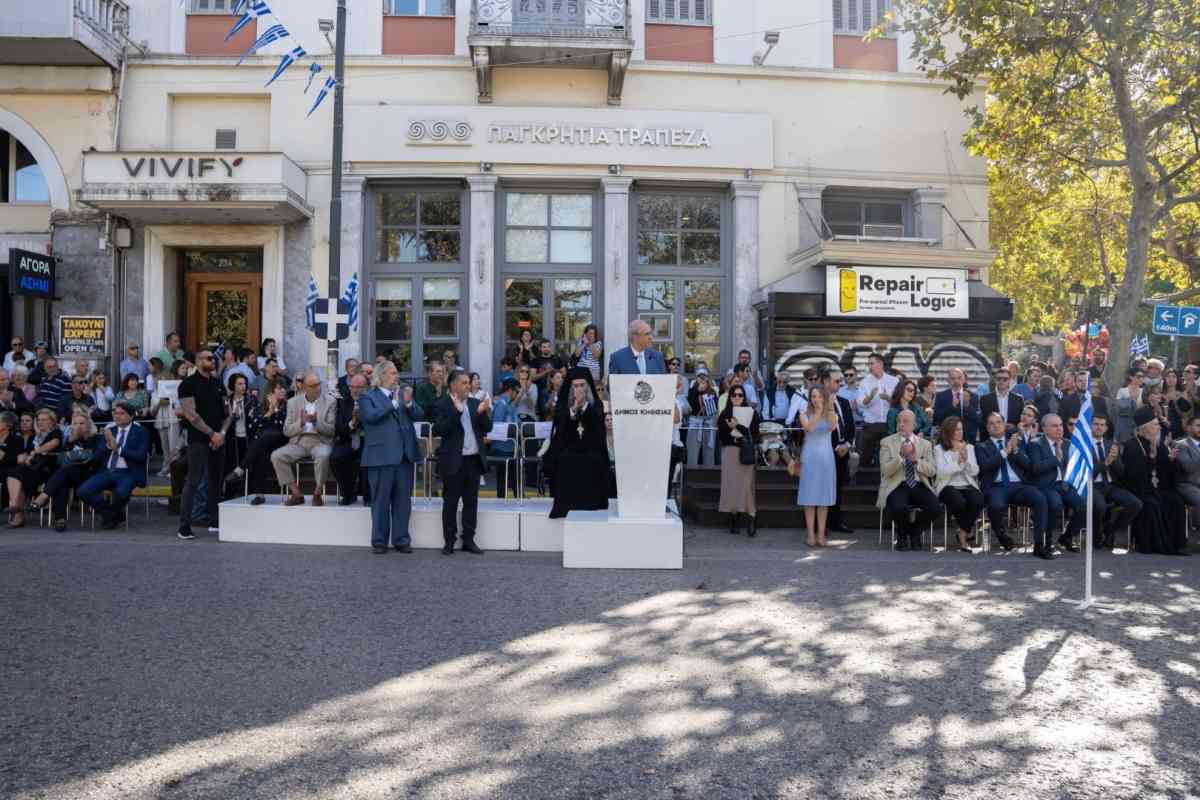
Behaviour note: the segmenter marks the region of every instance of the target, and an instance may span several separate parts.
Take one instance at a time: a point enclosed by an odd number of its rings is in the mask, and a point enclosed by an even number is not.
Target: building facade
[[[912,69],[906,42],[894,36],[862,40],[888,5],[829,0],[349,0],[339,284],[358,286],[357,321],[341,357],[390,354],[412,378],[449,348],[490,386],[497,362],[526,330],[568,352],[590,322],[599,325],[608,352],[624,344],[627,325],[635,316],[651,323],[657,347],[684,360],[685,370],[728,368],[743,347],[776,365],[769,290],[788,280],[819,286],[829,264],[955,269],[981,292],[989,262],[985,165],[959,144],[966,125],[959,102]],[[119,291],[120,337],[157,351],[166,332],[181,331],[189,348],[208,341],[279,341],[288,365],[325,364],[324,348],[305,327],[309,280],[324,294],[329,273],[331,101],[306,115],[332,63],[317,20],[333,16],[333,2],[274,0],[275,17],[259,18],[228,40],[230,0],[130,0],[129,34],[118,91],[105,96],[119,107],[116,143],[91,149],[69,138],[54,145],[73,193],[67,204],[99,215],[129,245],[103,257],[59,252],[63,275],[93,269]],[[259,31],[279,22],[294,35],[236,63]],[[283,53],[299,43],[312,55],[266,86]],[[56,307],[84,309],[93,298],[67,288]],[[49,143],[56,134],[53,113],[31,126]],[[307,92],[309,61],[323,68]]]

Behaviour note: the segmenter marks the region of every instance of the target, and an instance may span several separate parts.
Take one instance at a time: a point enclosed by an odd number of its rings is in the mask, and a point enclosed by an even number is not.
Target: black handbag
[[[756,457],[755,446],[752,440],[749,436],[743,436],[739,445],[739,462],[744,465],[754,465],[756,462]]]

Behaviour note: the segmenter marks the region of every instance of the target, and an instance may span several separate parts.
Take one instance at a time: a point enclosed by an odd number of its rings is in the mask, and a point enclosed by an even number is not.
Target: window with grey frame
[[[637,223],[635,275],[633,281],[633,314],[650,325],[654,344],[667,358],[680,357],[686,374],[693,374],[702,366],[714,371],[720,369],[722,350],[722,292],[727,270],[723,230],[727,210],[723,197],[715,193],[683,193],[646,191],[636,193],[634,204]]]
[[[437,16],[454,17],[456,12],[455,0],[384,0],[384,14],[392,16]]]
[[[864,36],[885,19],[885,15],[893,8],[892,0],[832,0],[832,8],[833,30],[835,34],[859,35]],[[894,36],[894,25],[888,25],[884,32],[886,36]]]
[[[376,355],[385,355],[397,364],[403,376],[422,377],[429,362],[441,359],[445,350],[455,350],[459,363],[463,363],[466,282],[462,223],[465,215],[466,194],[459,186],[433,187],[385,187],[372,192],[372,263],[369,271],[371,311],[369,345]]]
[[[647,0],[646,9],[646,22],[657,23],[705,25],[712,25],[712,5],[715,0]]]
[[[832,236],[844,236],[888,238],[899,238],[910,236],[913,224],[912,219],[911,201],[907,197],[846,193],[826,193],[822,198],[822,215]]]
[[[191,0],[188,6],[188,13],[195,14],[230,14],[236,5],[236,0]]]

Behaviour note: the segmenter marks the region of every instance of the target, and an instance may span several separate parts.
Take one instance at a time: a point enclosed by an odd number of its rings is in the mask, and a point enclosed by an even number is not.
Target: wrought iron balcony
[[[633,49],[629,0],[472,0],[470,29],[468,40],[477,73],[479,103],[491,102],[491,69],[498,66],[561,66],[602,68],[609,72],[608,102],[619,105],[626,70]]]
[[[87,66],[118,67],[123,50],[123,35],[128,31],[129,7],[125,0],[32,0],[13,3],[13,7],[0,16],[0,64],[15,65]]]

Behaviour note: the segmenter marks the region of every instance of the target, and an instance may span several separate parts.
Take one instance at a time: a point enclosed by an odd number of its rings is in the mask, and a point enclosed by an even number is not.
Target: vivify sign
[[[895,267],[867,267],[826,265],[826,315],[830,317],[869,317],[967,319],[969,315],[967,273],[966,269],[923,269]]]
[[[129,177],[138,178],[145,169],[146,177],[152,178],[162,176],[169,178],[182,178],[204,180],[210,180],[214,177],[233,178],[235,169],[243,164],[243,157],[149,157],[144,156],[135,158],[122,156],[121,160]]]

